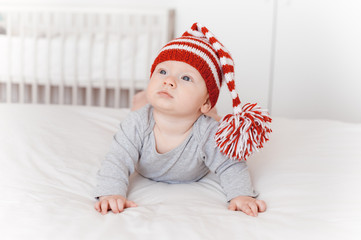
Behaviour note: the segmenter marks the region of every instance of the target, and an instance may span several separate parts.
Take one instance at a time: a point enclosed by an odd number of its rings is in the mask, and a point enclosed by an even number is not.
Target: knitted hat
[[[232,159],[245,160],[253,151],[263,147],[263,143],[269,140],[269,135],[271,131],[269,125],[271,121],[267,111],[254,104],[247,103],[242,107],[241,102],[235,88],[234,71],[234,65],[232,57],[228,51],[215,37],[207,28],[198,23],[194,23],[189,31],[187,31],[179,38],[172,40],[161,49],[151,68],[151,76],[159,63],[170,60],[184,62],[197,69],[205,81],[212,108],[216,105],[220,90],[223,80],[226,83],[231,95],[233,102],[233,114],[229,114],[224,117],[220,123],[215,137],[216,143],[221,152]]]

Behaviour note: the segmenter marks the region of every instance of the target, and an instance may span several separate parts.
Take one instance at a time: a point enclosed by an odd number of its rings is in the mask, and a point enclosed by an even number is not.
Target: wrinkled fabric
[[[256,218],[237,212],[227,210],[226,198],[216,176],[210,173],[199,181],[186,184],[170,184],[148,180],[139,175],[131,175],[128,198],[137,203],[139,207],[126,209],[122,214],[109,213],[103,216],[93,209],[95,201],[92,194],[96,184],[96,173],[109,147],[120,120],[128,114],[129,110],[88,107],[0,104],[0,225],[0,239],[38,239],[42,240],[55,239],[109,239],[158,239],[162,240],[175,239],[265,239],[269,240],[290,239],[361,239],[361,203],[361,160],[361,125],[323,120],[294,120],[274,118],[272,126],[273,132],[270,140],[260,152],[247,160],[254,186],[260,193],[259,198],[265,200],[269,209]]]

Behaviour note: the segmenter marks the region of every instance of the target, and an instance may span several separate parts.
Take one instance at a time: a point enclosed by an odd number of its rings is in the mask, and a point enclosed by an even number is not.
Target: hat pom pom
[[[247,103],[242,108],[241,113],[228,114],[222,119],[215,137],[216,143],[222,153],[234,160],[245,160],[255,151],[263,147],[263,143],[269,140],[269,135],[272,131],[270,128],[271,119],[267,111],[254,104]]]

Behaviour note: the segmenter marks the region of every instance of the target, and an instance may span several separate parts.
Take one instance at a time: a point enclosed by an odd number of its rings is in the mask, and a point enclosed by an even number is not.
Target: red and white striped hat
[[[272,132],[269,126],[271,119],[267,111],[254,104],[247,103],[242,108],[240,99],[235,89],[234,68],[233,59],[228,51],[215,37],[207,28],[198,23],[194,23],[189,31],[187,31],[179,38],[172,40],[161,49],[151,68],[151,75],[159,63],[170,60],[184,62],[197,69],[205,81],[212,107],[216,104],[223,81],[225,81],[232,97],[233,105],[233,114],[229,114],[224,117],[220,123],[215,138],[217,145],[222,153],[227,155],[232,159],[245,160],[253,151],[263,147],[263,143],[269,140],[269,134]]]

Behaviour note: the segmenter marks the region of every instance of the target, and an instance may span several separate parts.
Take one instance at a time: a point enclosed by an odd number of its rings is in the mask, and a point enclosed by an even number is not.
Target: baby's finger
[[[133,207],[137,207],[137,204],[132,201],[128,201],[128,199],[125,204],[125,207],[128,208]]]
[[[265,202],[262,200],[256,200],[256,204],[258,205],[259,212],[264,212],[265,211],[267,207]]]
[[[251,202],[250,204],[249,202],[249,206],[253,214],[253,216],[257,216],[258,214],[258,206],[255,202]]]
[[[100,203],[101,202],[97,201],[94,206],[95,210],[99,212],[100,212]]]
[[[100,205],[101,207],[101,214],[103,214],[103,215],[107,213],[108,209],[108,200],[103,200]]]
[[[244,205],[240,210],[248,215],[253,216],[254,216],[252,211],[250,207],[248,205]]]
[[[231,202],[228,207],[229,210],[236,211],[237,206],[236,205],[234,202]]]
[[[115,199],[109,199],[109,203],[110,209],[111,209],[113,213],[119,213],[119,211],[117,203]]]
[[[117,201],[117,205],[120,213],[121,212],[124,210],[124,202],[120,199],[115,200]]]

